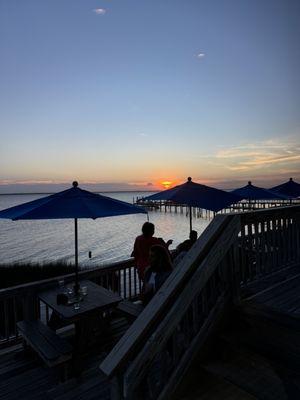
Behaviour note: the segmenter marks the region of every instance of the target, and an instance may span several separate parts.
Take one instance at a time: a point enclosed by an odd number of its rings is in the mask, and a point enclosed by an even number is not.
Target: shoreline
[[[115,190],[111,191],[91,191],[91,192],[96,194],[101,193],[134,193],[138,192],[141,193],[145,193],[160,192],[161,190],[118,190]],[[15,193],[0,193],[0,196],[13,195],[51,195],[56,193],[58,192],[23,192],[17,193],[19,192]]]

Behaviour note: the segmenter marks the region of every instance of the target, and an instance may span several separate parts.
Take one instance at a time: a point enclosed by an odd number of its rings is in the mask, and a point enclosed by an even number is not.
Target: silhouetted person
[[[176,249],[174,261],[174,265],[177,265],[178,263],[191,248],[197,240],[198,236],[198,235],[197,231],[193,230],[190,231],[189,239],[186,240],[178,245]]]
[[[149,257],[150,265],[145,271],[144,280],[144,285],[142,294],[142,298],[143,304],[147,304],[162,285],[171,273],[173,269],[171,260],[170,255],[167,248],[161,245],[153,245],[150,249]]]
[[[197,240],[198,235],[197,231],[193,230],[191,230],[189,237],[190,238],[186,240],[178,245],[176,249],[178,252],[178,254],[184,251],[186,252],[190,250],[190,249]]]
[[[158,244],[163,246],[167,249],[173,241],[169,240],[168,242],[164,242],[163,238],[157,238],[153,236],[155,231],[155,227],[153,223],[145,222],[142,227],[142,235],[138,236],[135,240],[134,249],[131,256],[135,258],[135,264],[140,278],[144,281],[144,274],[145,270],[150,264],[149,260],[149,256],[150,248],[154,245]]]

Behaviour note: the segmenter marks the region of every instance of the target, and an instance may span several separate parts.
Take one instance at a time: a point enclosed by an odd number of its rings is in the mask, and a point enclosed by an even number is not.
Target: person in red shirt
[[[135,240],[134,249],[131,256],[135,258],[135,262],[138,273],[140,279],[144,280],[144,275],[146,268],[150,265],[149,256],[150,252],[150,248],[154,245],[164,245],[167,249],[173,241],[169,239],[166,243],[162,238],[158,238],[154,237],[155,228],[154,224],[149,222],[145,222],[142,227],[142,235],[138,236]]]

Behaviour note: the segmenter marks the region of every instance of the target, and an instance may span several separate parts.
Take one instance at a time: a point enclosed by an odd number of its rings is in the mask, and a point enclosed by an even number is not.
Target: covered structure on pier
[[[190,209],[190,230],[192,230],[191,211],[191,207],[197,207],[215,212],[217,212],[234,204],[243,199],[238,195],[233,193],[229,193],[225,191],[204,185],[192,182],[192,178],[189,176],[185,183],[144,198],[143,201],[157,201],[162,200],[171,201],[175,203],[188,206]]]
[[[230,192],[233,194],[241,196],[244,199],[249,201],[252,200],[287,200],[287,196],[286,196],[282,194],[273,192],[273,191],[262,188],[252,185],[252,181],[248,181],[247,185],[240,188],[238,188]]]
[[[272,191],[282,195],[288,196],[288,198],[293,199],[300,197],[300,184],[294,181],[293,178],[290,178],[289,181],[274,187],[270,189]]]

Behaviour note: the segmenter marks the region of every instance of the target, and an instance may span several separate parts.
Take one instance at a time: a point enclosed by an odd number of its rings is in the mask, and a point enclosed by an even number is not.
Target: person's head
[[[153,245],[150,249],[149,259],[150,261],[150,265],[152,269],[154,272],[171,271],[172,269],[172,264],[169,252],[168,251],[164,246],[160,245]]]
[[[145,222],[142,227],[142,232],[145,237],[149,237],[153,236],[155,229],[155,228],[154,224],[149,222]]]
[[[190,233],[189,237],[192,242],[195,243],[197,240],[198,235],[197,231],[193,230],[191,230]]]

